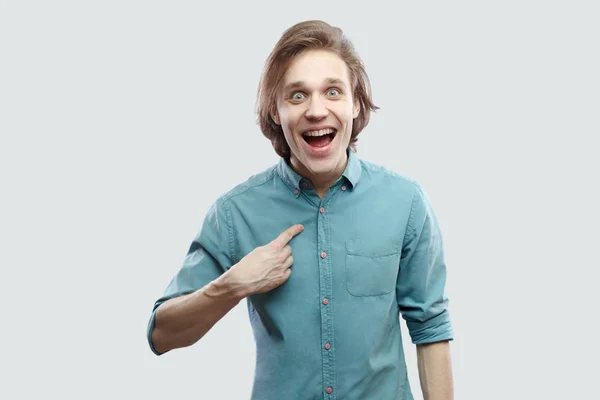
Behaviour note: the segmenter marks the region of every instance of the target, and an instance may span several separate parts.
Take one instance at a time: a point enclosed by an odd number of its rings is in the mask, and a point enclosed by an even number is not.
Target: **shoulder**
[[[216,201],[217,204],[227,204],[233,199],[250,195],[262,187],[269,182],[273,180],[276,172],[276,166],[272,166],[264,170],[256,173],[250,176],[245,180],[234,186],[226,192],[221,194]]]
[[[429,195],[422,185],[413,178],[389,169],[381,165],[366,161],[361,160],[362,168],[362,173],[366,175],[367,180],[371,183],[373,189],[377,188],[381,188],[380,195],[384,195],[388,199],[395,204],[404,204],[409,212],[411,221],[418,220],[422,220],[428,217],[436,218],[433,209]]]
[[[361,159],[362,178],[369,181],[374,185],[386,188],[395,191],[399,191],[405,194],[415,195],[423,192],[421,185],[413,178],[406,175],[390,169],[380,164]]]

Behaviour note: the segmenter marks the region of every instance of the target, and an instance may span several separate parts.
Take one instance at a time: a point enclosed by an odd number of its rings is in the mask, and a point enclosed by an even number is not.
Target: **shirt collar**
[[[293,170],[289,164],[289,159],[281,158],[276,167],[276,171],[283,181],[290,189],[293,192],[298,195],[301,190],[307,187],[302,185],[309,182],[307,180]],[[344,171],[336,183],[341,179],[345,179],[350,184],[350,188],[354,188],[359,182],[362,170],[359,159],[351,149],[347,149],[348,161]]]

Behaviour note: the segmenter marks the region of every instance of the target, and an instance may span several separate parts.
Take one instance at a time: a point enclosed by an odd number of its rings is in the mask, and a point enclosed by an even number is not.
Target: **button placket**
[[[332,285],[332,272],[330,252],[330,233],[328,215],[325,206],[331,194],[330,192],[321,202],[318,206],[317,221],[318,240],[317,243],[319,265],[320,285],[320,296],[322,300],[321,313],[321,339],[323,367],[323,388],[327,394],[331,394],[335,385],[334,343],[333,308],[328,305],[331,299]],[[328,395],[327,398],[333,398]]]

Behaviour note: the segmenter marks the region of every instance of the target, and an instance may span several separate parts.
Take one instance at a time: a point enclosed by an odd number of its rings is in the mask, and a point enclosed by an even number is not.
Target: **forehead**
[[[321,84],[326,80],[332,78],[342,80],[346,85],[350,86],[350,81],[348,68],[345,62],[336,54],[332,52],[323,50],[310,50],[302,53],[294,59],[283,77],[283,86],[293,82],[302,82],[308,86]]]

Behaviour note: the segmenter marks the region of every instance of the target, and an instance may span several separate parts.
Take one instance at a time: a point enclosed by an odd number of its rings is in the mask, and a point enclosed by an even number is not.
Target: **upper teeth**
[[[305,135],[310,136],[321,136],[333,133],[336,131],[333,129],[321,129],[323,130],[313,131],[309,131],[305,133]]]

